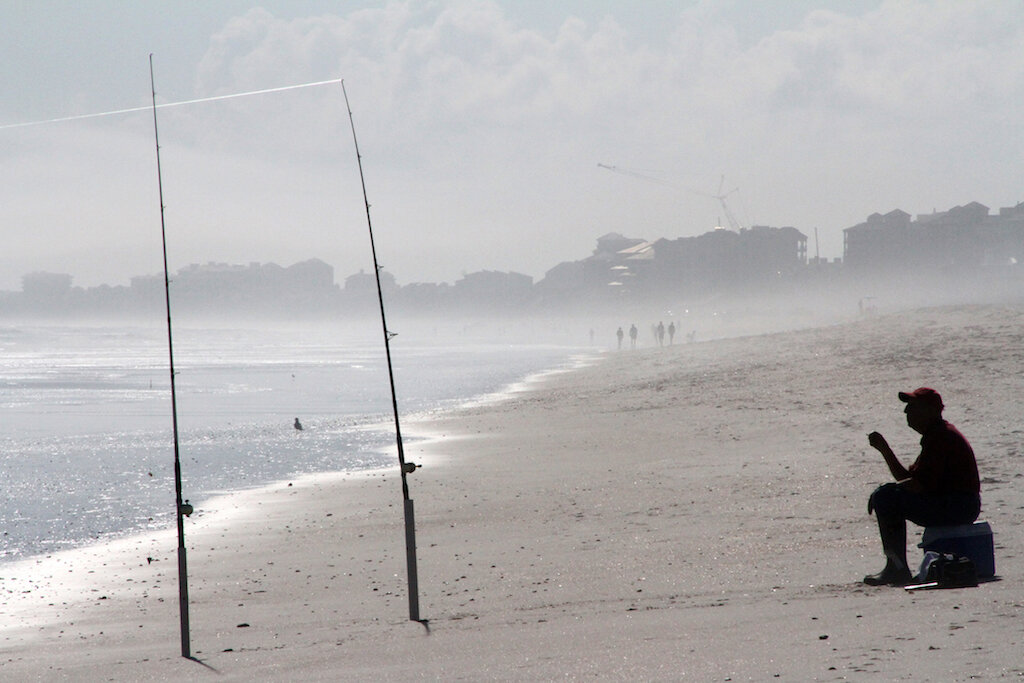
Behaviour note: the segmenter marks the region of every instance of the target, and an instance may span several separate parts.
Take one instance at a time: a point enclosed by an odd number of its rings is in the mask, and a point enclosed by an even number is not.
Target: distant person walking
[[[907,404],[904,410],[908,426],[922,435],[920,455],[908,468],[901,464],[882,435],[876,431],[868,435],[869,444],[880,452],[896,482],[884,484],[871,493],[868,503],[868,514],[875,513],[886,561],[884,569],[877,574],[866,576],[863,582],[869,585],[906,585],[912,579],[906,556],[906,520],[922,526],[939,526],[969,524],[977,519],[981,507],[979,474],[973,450],[963,435],[941,416],[944,406],[938,391],[923,386],[909,393],[898,392],[899,399]]]
[[[665,327],[662,321],[659,321],[656,330],[657,341],[659,346],[663,346],[664,342],[665,331]]]
[[[630,341],[632,350],[636,348],[638,332],[638,330],[635,324],[632,324],[629,331]]]
[[[676,329],[674,322],[670,322],[670,325],[668,326],[669,344],[671,345],[673,342]]]
[[[622,327],[621,326],[616,330],[616,335],[618,343],[618,350],[622,350],[622,345],[624,334]]]

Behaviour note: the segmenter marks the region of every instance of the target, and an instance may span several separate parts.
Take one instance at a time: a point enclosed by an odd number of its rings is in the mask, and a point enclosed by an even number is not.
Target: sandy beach
[[[409,480],[417,511],[421,624],[408,621],[401,493],[397,471],[317,476],[224,497],[188,520],[192,661],[180,656],[174,532],[132,538],[0,567],[0,678],[6,681],[497,680],[599,680],[787,681],[880,680],[959,681],[1024,677],[1024,601],[1019,457],[1024,433],[1020,397],[1024,391],[1024,307],[962,306],[880,315],[816,329],[609,353],[593,366],[556,375],[502,401],[469,407],[411,426],[406,458],[424,464]],[[860,579],[883,564],[874,518],[866,514],[866,497],[889,474],[865,435],[880,430],[906,465],[917,455],[919,436],[907,427],[896,393],[923,385],[942,392],[948,418],[973,442],[982,478],[983,516],[995,530],[997,580],[966,589],[915,592],[863,586]],[[909,526],[910,562],[920,561],[920,528]]]

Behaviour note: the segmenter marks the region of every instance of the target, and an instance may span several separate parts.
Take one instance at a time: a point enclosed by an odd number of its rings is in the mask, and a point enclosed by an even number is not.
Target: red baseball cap
[[[940,394],[933,389],[926,387],[921,387],[910,392],[899,392],[898,396],[901,401],[908,403],[912,401],[921,401],[926,403],[941,411],[944,407]]]

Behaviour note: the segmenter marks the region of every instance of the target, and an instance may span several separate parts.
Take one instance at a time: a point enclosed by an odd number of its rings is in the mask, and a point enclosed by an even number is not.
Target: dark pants
[[[958,493],[941,495],[914,493],[895,483],[888,483],[879,487],[872,493],[869,504],[874,510],[879,520],[893,518],[910,521],[922,527],[969,524],[976,520],[980,512],[980,496],[976,494]]]
[[[873,509],[876,515],[884,551],[890,559],[899,559],[906,567],[906,519],[922,527],[969,524],[975,521],[980,513],[980,496],[976,494],[958,493],[941,495],[914,493],[895,483],[888,483],[876,488],[869,500],[869,511]]]

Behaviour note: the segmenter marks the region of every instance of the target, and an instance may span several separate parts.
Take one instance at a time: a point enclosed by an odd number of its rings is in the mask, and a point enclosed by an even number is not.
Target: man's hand
[[[873,432],[868,435],[869,444],[874,448],[883,454],[887,451],[891,451],[885,438],[878,432]]]
[[[877,432],[873,432],[868,435],[869,444],[878,451],[883,457],[892,475],[899,483],[911,477],[909,471],[901,464],[883,436]]]

